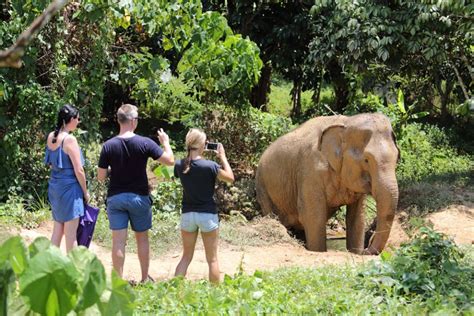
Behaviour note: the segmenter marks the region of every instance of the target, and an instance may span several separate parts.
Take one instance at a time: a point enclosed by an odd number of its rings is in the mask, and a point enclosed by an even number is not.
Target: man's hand
[[[160,128],[157,132],[158,138],[160,142],[160,144],[164,145],[165,143],[169,143],[169,136],[164,132],[162,128]]]

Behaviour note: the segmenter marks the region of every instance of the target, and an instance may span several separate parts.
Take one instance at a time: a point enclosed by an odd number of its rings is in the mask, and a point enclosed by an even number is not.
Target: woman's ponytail
[[[187,157],[184,159],[183,170],[183,174],[187,174],[190,171],[191,167],[191,160],[192,162],[191,152],[194,150],[199,150],[204,147],[206,139],[206,134],[202,131],[198,129],[194,128],[193,128],[187,133],[186,138]]]
[[[61,128],[63,124],[62,125],[62,121],[60,117],[58,117],[58,121],[54,131],[54,133],[52,141],[53,144],[57,142],[57,137]]]
[[[187,174],[190,171],[191,167],[191,148],[187,148],[187,156],[184,161],[183,170],[183,174]]]

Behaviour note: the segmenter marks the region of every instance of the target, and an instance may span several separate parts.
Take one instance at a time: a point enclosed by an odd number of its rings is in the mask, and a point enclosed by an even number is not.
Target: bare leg
[[[206,257],[209,267],[209,278],[210,282],[215,283],[219,283],[220,279],[220,273],[218,259],[217,255],[218,245],[218,235],[219,229],[215,230],[207,233],[201,232],[201,235],[203,239],[204,248],[205,248]]]
[[[140,264],[142,277],[142,282],[146,281],[148,277],[149,265],[150,260],[149,255],[149,244],[148,231],[145,231],[141,232],[135,232],[135,235],[137,244],[137,248],[138,256]]]
[[[61,242],[64,232],[64,223],[62,223],[54,221],[53,232],[51,238],[51,243],[57,247],[60,247]]]
[[[181,229],[181,233],[183,245],[183,254],[181,259],[176,268],[175,272],[175,276],[185,276],[187,272],[188,267],[192,260],[194,254],[195,246],[198,234],[198,232],[188,232]]]
[[[127,237],[127,229],[123,229],[119,230],[112,230],[112,256],[113,268],[122,279],[123,273],[123,269],[125,257],[125,249]]]
[[[77,229],[79,221],[79,217],[70,221],[65,222],[64,225],[64,232],[66,243],[66,250],[69,254],[73,247],[77,246]]]

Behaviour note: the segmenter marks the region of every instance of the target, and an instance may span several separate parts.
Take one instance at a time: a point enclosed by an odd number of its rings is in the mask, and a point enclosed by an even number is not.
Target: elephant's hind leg
[[[256,194],[257,200],[261,207],[263,215],[267,215],[271,213],[273,213],[277,214],[275,207],[267,192],[265,188],[262,184],[257,183],[256,190]]]

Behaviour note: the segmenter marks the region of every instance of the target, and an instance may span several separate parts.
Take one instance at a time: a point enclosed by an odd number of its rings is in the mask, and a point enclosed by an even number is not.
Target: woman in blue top
[[[48,185],[48,199],[51,205],[54,225],[51,241],[53,245],[60,246],[63,235],[65,236],[67,253],[76,245],[76,234],[78,225],[79,217],[84,214],[84,203],[89,200],[89,194],[87,190],[85,174],[83,168],[84,162],[81,150],[75,137],[69,133],[75,130],[80,121],[78,109],[71,105],[64,105],[59,111],[56,129],[48,135],[46,148],[45,163],[51,167],[51,173]]]
[[[175,272],[175,276],[185,276],[189,265],[193,257],[196,242],[199,230],[201,231],[206,257],[209,267],[209,280],[214,283],[219,283],[219,267],[217,255],[219,222],[214,197],[215,182],[217,177],[217,179],[229,182],[234,182],[234,177],[233,172],[226,158],[224,147],[220,144],[215,152],[221,162],[221,166],[210,160],[203,159],[202,155],[205,148],[206,140],[206,134],[198,129],[191,129],[186,136],[187,157],[176,162],[174,170],[175,176],[180,178],[183,188],[182,214],[181,217],[181,231],[183,247],[183,254]]]

